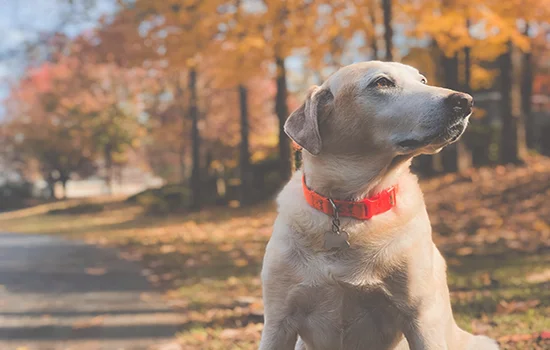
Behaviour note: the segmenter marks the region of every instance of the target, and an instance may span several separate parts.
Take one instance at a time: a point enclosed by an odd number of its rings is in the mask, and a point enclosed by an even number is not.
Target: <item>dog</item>
[[[471,95],[429,85],[417,69],[400,63],[371,61],[349,65],[340,69],[321,85],[311,88],[303,104],[289,116],[284,127],[286,134],[302,148],[303,170],[296,171],[277,198],[278,213],[270,240],[267,245],[261,274],[265,317],[259,350],[384,350],[389,349],[436,350],[498,350],[497,342],[483,336],[475,336],[459,328],[453,318],[446,276],[446,263],[431,239],[431,227],[417,179],[409,170],[412,158],[420,154],[432,154],[458,139],[466,128],[473,106]]]

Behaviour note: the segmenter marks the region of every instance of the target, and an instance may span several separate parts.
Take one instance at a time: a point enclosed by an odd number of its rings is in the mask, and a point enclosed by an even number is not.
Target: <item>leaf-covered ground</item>
[[[145,267],[143,272],[153,284],[166,289],[169,302],[184,314],[186,320],[178,337],[184,349],[255,349],[262,329],[262,307],[259,275],[263,253],[275,215],[273,203],[239,209],[212,209],[188,215],[157,217],[145,215],[140,207],[100,199],[93,202],[95,210],[74,210],[75,205],[90,208],[90,203],[64,202],[29,209],[0,215],[0,229],[8,231],[58,234],[121,247],[124,258],[143,261]],[[503,349],[550,349],[550,220],[550,159],[533,156],[526,165],[474,170],[467,176],[451,175],[423,181],[422,185],[434,229],[434,239],[446,257],[449,267],[449,281],[455,317],[461,326],[475,333],[486,334],[499,340]]]

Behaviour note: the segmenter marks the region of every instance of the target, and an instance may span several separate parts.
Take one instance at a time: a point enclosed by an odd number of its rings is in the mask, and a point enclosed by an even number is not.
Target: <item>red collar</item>
[[[396,197],[397,187],[393,186],[383,191],[372,197],[357,201],[332,200],[337,207],[339,216],[346,217],[352,217],[361,220],[366,220],[371,218],[376,215],[386,212],[396,205]],[[333,208],[329,198],[323,196],[308,188],[305,181],[305,176],[302,177],[303,190],[306,201],[314,208],[328,215],[333,215]]]

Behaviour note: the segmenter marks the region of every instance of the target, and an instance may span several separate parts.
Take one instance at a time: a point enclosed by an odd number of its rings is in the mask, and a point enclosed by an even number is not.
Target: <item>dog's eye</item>
[[[426,78],[422,78],[421,81],[422,84],[427,84],[427,79]]]
[[[378,87],[379,88],[383,88],[392,87],[396,85],[392,82],[392,81],[387,78],[383,77],[382,77],[375,81],[374,86]]]

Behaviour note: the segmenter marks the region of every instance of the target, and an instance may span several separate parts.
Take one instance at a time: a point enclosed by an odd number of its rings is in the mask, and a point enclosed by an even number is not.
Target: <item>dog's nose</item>
[[[473,98],[469,94],[463,93],[454,93],[449,95],[446,101],[450,108],[451,107],[452,111],[458,114],[465,116],[471,113],[473,105]]]

